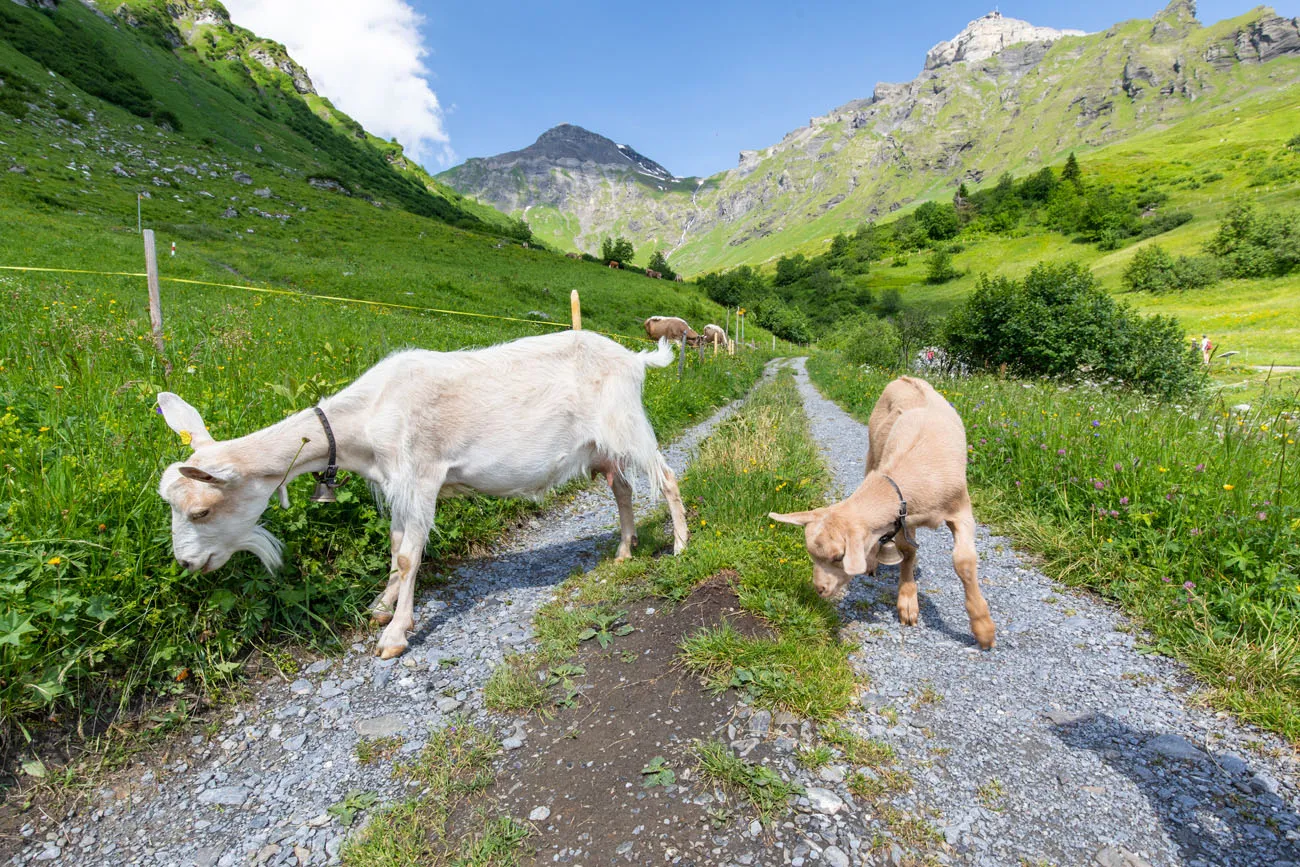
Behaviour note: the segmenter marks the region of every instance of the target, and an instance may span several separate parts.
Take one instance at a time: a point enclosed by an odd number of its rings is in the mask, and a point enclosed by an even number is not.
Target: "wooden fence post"
[[[578,290],[575,289],[571,291],[571,313],[573,330],[578,331],[582,330],[581,310],[580,301]]]
[[[151,228],[142,232],[143,237],[149,298],[150,318],[155,346],[163,361],[165,372],[170,375],[172,366],[166,357],[162,326],[162,319],[158,273],[154,232]]]
[[[684,369],[684,363],[686,343],[686,333],[683,331],[680,344],[679,365],[679,381],[682,378]]]
[[[719,343],[718,333],[717,334],[716,329],[713,334],[713,356],[715,359],[718,353]]]

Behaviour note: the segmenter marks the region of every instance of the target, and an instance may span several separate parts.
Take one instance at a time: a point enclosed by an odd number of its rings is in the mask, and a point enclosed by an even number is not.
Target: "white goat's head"
[[[158,492],[172,508],[173,554],[180,565],[188,571],[211,572],[223,566],[235,552],[243,550],[255,554],[269,572],[277,572],[281,564],[282,543],[257,523],[282,478],[256,471],[249,455],[234,454],[227,444],[212,439],[198,411],[174,393],[162,392],[157,399],[168,426],[183,436],[188,435],[194,452],[187,461],[171,464],[162,475]]]

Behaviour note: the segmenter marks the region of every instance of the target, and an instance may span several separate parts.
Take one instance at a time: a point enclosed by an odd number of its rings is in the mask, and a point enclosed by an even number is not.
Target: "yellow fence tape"
[[[315,294],[265,287],[204,281],[185,278],[159,276],[160,282],[165,282],[222,288],[316,300],[365,305],[369,306],[521,323],[552,328],[569,328],[565,324],[471,312],[329,295]],[[148,277],[144,272],[119,272],[28,266],[14,266],[0,265],[0,270],[27,272],[58,273],[141,278]],[[655,342],[643,337],[595,331],[596,333],[616,339],[628,339]]]

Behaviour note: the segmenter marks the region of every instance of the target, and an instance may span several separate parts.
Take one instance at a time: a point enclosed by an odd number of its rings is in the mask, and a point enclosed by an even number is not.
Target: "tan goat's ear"
[[[851,531],[845,540],[845,551],[842,563],[843,570],[850,575],[859,575],[866,572],[866,538],[858,533]]]
[[[226,485],[229,480],[219,477],[199,468],[190,466],[183,466],[179,468],[179,473],[186,478],[219,487]]]
[[[198,411],[176,394],[162,391],[158,396],[158,405],[166,422],[171,429],[181,436],[182,440],[196,449],[212,443],[213,439],[210,435]]]
[[[816,515],[814,511],[804,511],[792,513],[777,513],[773,512],[769,513],[769,518],[775,521],[788,524],[803,526],[808,524],[816,519]]]

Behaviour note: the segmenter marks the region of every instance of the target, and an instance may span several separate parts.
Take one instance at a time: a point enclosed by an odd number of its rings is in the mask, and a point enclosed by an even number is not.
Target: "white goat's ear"
[[[231,479],[219,477],[199,468],[191,466],[183,466],[179,468],[179,473],[186,478],[219,487],[225,486]]]
[[[177,433],[183,435],[188,434],[190,438],[189,444],[196,449],[212,443],[213,439],[209,433],[198,411],[176,394],[162,391],[158,396],[158,405],[168,426]]]
[[[288,493],[285,485],[279,485],[276,490],[281,508],[287,511],[290,507],[290,502]]]
[[[804,526],[815,520],[817,516],[815,511],[803,511],[792,513],[777,513],[773,512],[769,513],[769,518],[775,521],[793,525]]]

